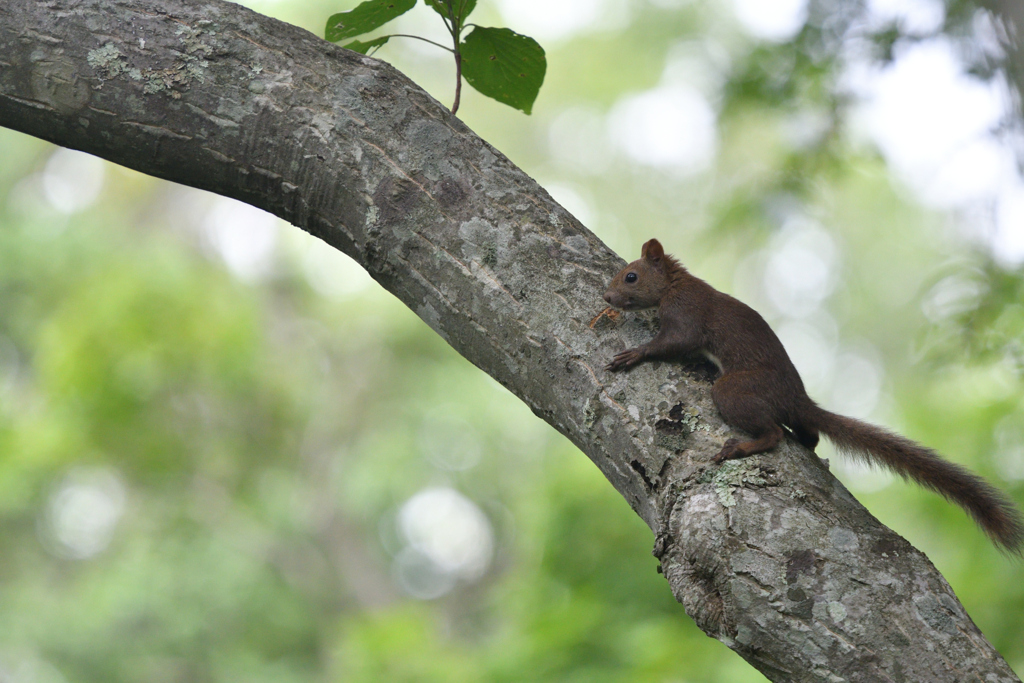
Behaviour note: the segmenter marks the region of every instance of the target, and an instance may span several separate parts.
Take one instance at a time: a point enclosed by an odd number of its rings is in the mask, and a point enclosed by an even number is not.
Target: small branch
[[[460,5],[460,12],[457,17],[453,7],[452,0],[446,0],[451,22],[453,28],[451,32],[453,40],[453,51],[456,67],[456,79],[455,96],[451,111],[454,116],[457,112],[459,107],[461,96],[461,83],[462,79],[461,64],[462,60],[460,46],[460,39],[462,28],[461,22],[463,18],[461,11],[464,7],[464,3]]]
[[[456,81],[455,98],[451,110],[452,115],[456,114],[460,103],[461,91],[461,83],[462,79],[461,70],[461,53],[457,48],[454,51],[456,67]]]

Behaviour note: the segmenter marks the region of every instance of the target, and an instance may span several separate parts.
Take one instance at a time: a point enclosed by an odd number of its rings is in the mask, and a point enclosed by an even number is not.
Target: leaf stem
[[[459,27],[458,27],[454,11],[452,5],[451,0],[446,0],[446,5],[448,9],[448,14],[447,18],[444,14],[441,15],[446,27],[453,38],[457,40]]]
[[[454,52],[452,49],[434,41],[427,39],[423,37],[414,35],[406,34],[392,34],[388,37],[403,37],[417,39],[431,44],[449,52]]]
[[[441,14],[442,20],[444,23],[446,30],[451,34],[452,32],[452,28],[450,24],[449,19],[445,15]]]

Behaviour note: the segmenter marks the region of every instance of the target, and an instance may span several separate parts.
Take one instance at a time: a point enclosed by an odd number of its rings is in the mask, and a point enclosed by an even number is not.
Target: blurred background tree
[[[651,533],[585,458],[335,250],[255,209],[0,130],[0,584],[0,682],[155,681],[760,681],[761,675],[694,626],[655,571]],[[985,475],[1024,504],[1024,188],[1018,161],[1024,136],[1003,64],[1006,28],[995,15],[961,0],[483,0],[473,19],[531,34],[548,50],[548,77],[530,118],[465,89],[459,115],[627,259],[643,240],[656,235],[699,276],[754,305],[779,331],[814,397],[833,410],[885,423]],[[926,492],[836,458],[825,445],[818,450],[869,509],[933,558],[982,630],[1018,672],[1024,672],[1024,566],[999,555],[959,509]],[[390,42],[379,54],[447,102],[453,79],[447,55],[414,42]],[[323,0],[250,0],[247,5],[320,34],[327,15],[348,8]],[[404,33],[443,31],[426,7],[399,18]]]

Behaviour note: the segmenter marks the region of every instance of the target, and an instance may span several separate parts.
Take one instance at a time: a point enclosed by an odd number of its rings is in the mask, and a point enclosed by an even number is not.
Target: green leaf
[[[450,0],[460,24],[464,24],[466,18],[475,8],[477,0]],[[433,8],[436,12],[446,18],[450,18],[448,6],[448,0],[424,0],[426,4]]]
[[[393,36],[387,35],[367,41],[353,41],[341,47],[343,47],[360,53],[365,55],[370,49],[384,45]]]
[[[476,27],[461,44],[462,73],[468,83],[483,94],[529,114],[543,82],[546,70],[545,52],[535,40],[508,29]]]
[[[325,37],[327,41],[335,42],[354,37],[376,29],[411,9],[415,4],[416,0],[366,0],[352,10],[335,14],[328,19],[325,30]]]

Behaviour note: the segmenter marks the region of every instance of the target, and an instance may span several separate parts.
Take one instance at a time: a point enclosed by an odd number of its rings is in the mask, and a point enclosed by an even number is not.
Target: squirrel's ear
[[[657,239],[651,239],[643,245],[641,253],[642,258],[652,262],[659,262],[664,255],[663,247]]]

